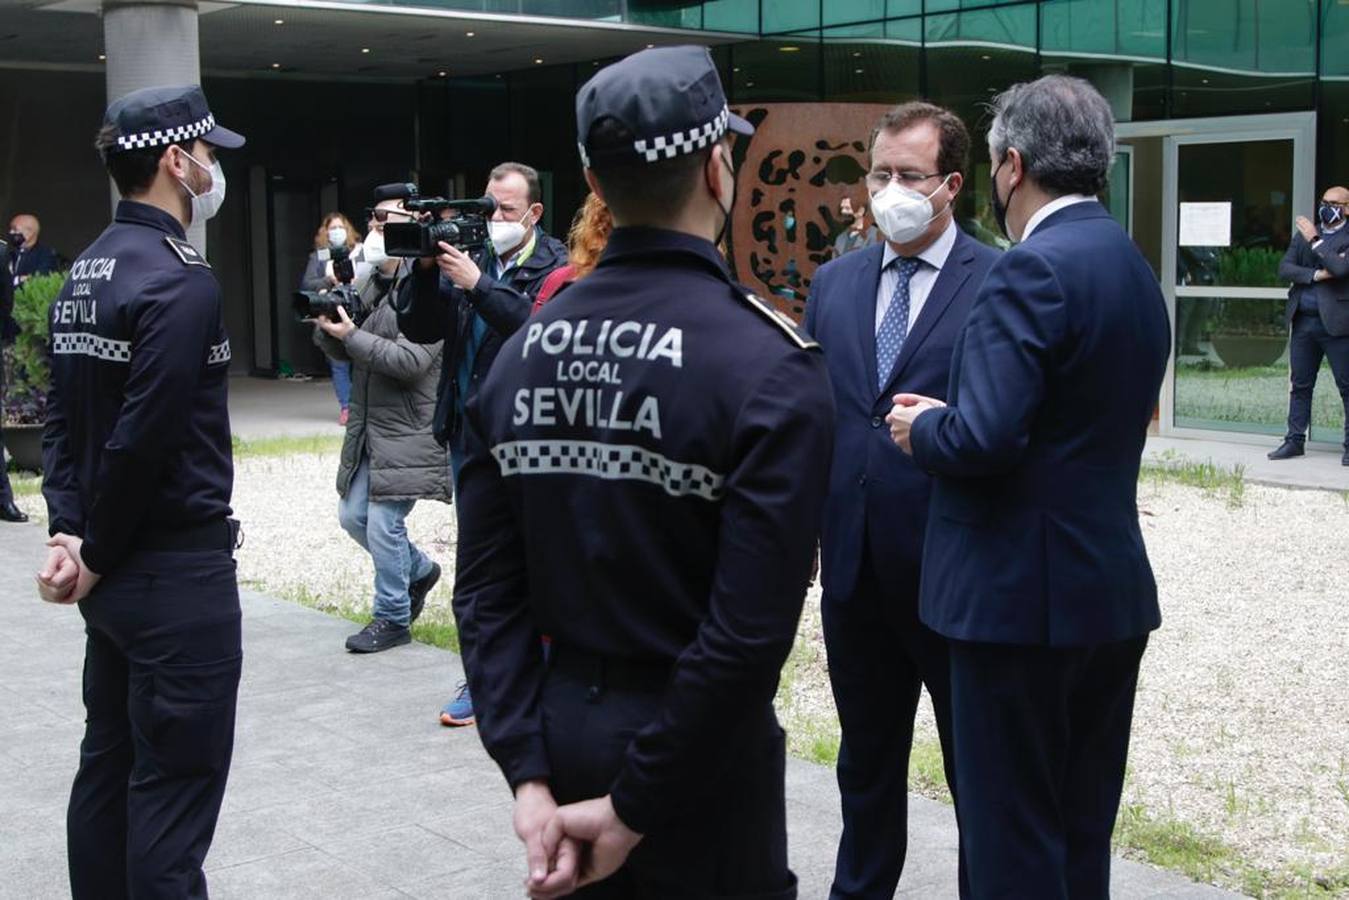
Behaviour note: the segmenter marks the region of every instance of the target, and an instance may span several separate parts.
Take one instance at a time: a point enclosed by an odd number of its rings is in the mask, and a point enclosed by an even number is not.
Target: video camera
[[[317,251],[317,258],[322,261],[332,261],[333,274],[339,283],[330,289],[321,291],[296,291],[293,296],[293,307],[299,319],[313,319],[322,316],[334,322],[340,321],[338,307],[344,307],[353,323],[359,327],[370,312],[352,283],[355,278],[355,269],[347,246],[340,245]]]
[[[496,209],[496,201],[490,196],[468,200],[449,200],[441,197],[421,198],[415,184],[405,184],[408,196],[403,201],[404,208],[411,213],[429,214],[434,221],[386,223],[383,230],[386,254],[391,257],[418,258],[439,255],[438,243],[443,241],[466,253],[472,253],[484,247],[489,241],[488,221]],[[440,216],[445,210],[459,213],[454,218],[441,220]]]

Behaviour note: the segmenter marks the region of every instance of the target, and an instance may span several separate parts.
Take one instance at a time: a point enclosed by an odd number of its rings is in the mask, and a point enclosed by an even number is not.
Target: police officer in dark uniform
[[[38,579],[43,599],[79,604],[87,635],[83,691],[88,720],[67,817],[71,893],[78,898],[205,898],[207,893],[202,864],[212,838],[230,763],[241,658],[240,609],[232,551],[238,530],[229,506],[233,476],[226,392],[230,347],[224,326],[220,287],[206,260],[185,238],[185,227],[213,216],[223,201],[225,184],[214,149],[240,147],[244,138],[216,124],[200,87],[142,89],[111,103],[95,143],[122,196],[113,222],[76,261],[51,313],[52,383],[44,442],[44,494],[49,510],[52,552]]]
[[[596,269],[509,338],[467,415],[475,438],[463,471],[455,610],[460,622],[483,741],[516,793],[515,827],[526,848],[532,895],[553,897],[580,882],[585,897],[795,897],[797,882],[788,868],[784,808],[784,738],[771,704],[807,587],[832,450],[834,407],[823,356],[793,325],[733,282],[715,245],[726,230],[735,190],[727,133],[752,134],[750,124],[730,114],[714,64],[704,47],[644,50],[598,73],[579,93],[576,113],[587,182],[612,210],[616,227]],[[544,634],[552,637],[547,661],[539,644]]]

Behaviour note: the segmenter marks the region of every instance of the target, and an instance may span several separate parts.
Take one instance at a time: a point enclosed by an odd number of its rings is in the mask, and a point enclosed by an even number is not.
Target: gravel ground
[[[1274,872],[1349,873],[1349,590],[1349,494],[1246,486],[1239,501],[1191,487],[1147,480],[1139,487],[1143,528],[1161,591],[1164,625],[1153,637],[1142,666],[1125,802],[1143,804],[1154,816],[1184,822],[1234,848],[1245,862]],[[247,541],[240,555],[240,578],[267,592],[342,612],[368,609],[373,574],[368,558],[338,527],[333,479],[337,457],[328,454],[244,459],[237,466],[235,506],[246,527]],[[820,630],[818,591],[812,591],[778,702],[798,754],[816,757],[837,738]],[[408,519],[412,537],[451,573],[455,536],[452,506],[423,501]],[[449,577],[428,598],[426,621],[451,622]],[[917,726],[919,741],[936,740],[926,699]],[[41,498],[20,497],[29,512],[41,512]]]

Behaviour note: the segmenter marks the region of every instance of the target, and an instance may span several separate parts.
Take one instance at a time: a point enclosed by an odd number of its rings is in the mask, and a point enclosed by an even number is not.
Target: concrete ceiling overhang
[[[377,81],[411,81],[430,78],[487,75],[546,65],[590,62],[617,57],[648,47],[693,43],[712,45],[744,40],[744,35],[656,28],[613,22],[495,14],[319,0],[246,0],[231,3],[201,2],[199,25],[201,65],[206,75]],[[100,0],[0,0],[0,67],[91,71],[103,67],[103,29]]]

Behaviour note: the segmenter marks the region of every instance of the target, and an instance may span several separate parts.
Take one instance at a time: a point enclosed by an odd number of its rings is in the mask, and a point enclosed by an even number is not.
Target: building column
[[[107,94],[108,103],[139,88],[156,86],[201,84],[197,0],[102,0]],[[188,230],[188,240],[204,254],[206,250],[205,223],[193,223]],[[114,186],[113,203],[119,199]]]

